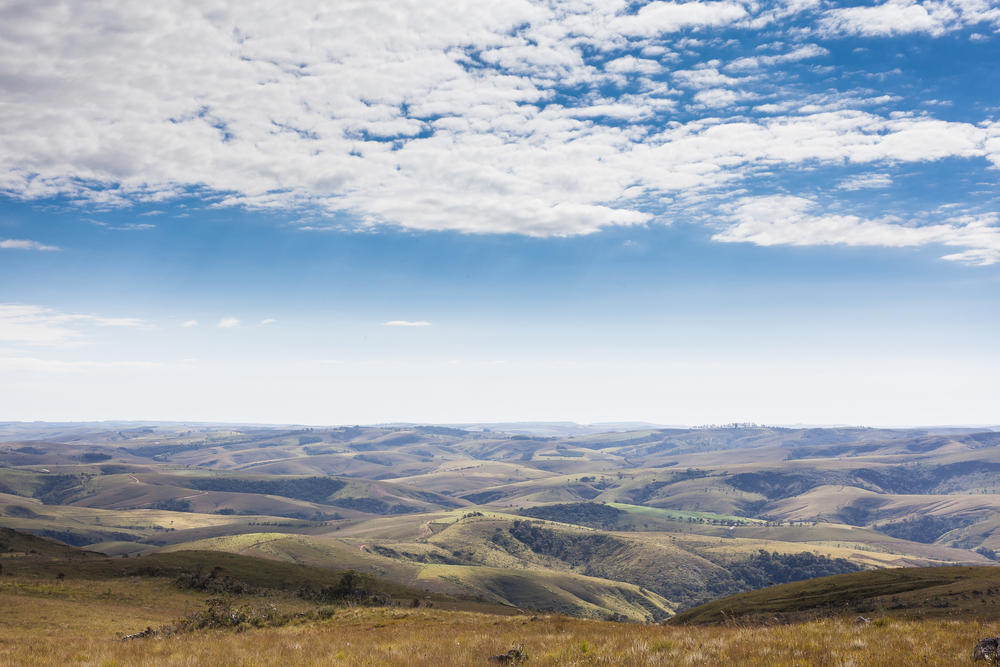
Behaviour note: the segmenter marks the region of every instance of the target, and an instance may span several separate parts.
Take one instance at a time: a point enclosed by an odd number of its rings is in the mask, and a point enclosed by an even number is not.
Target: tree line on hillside
[[[969,526],[978,520],[967,516],[943,516],[923,515],[898,522],[882,524],[874,527],[878,531],[895,538],[921,543],[929,544],[933,543],[946,533]]]
[[[520,514],[529,517],[602,529],[610,529],[616,527],[621,519],[627,517],[627,512],[614,507],[599,503],[567,503],[565,504],[543,505],[520,510]]]
[[[363,497],[361,498],[340,498],[327,501],[327,503],[341,508],[381,515],[394,515],[421,512],[417,508],[399,503],[395,504],[391,504],[377,498]]]
[[[337,479],[325,477],[285,478],[277,478],[273,480],[254,480],[235,477],[210,477],[206,478],[192,478],[184,480],[185,486],[197,490],[208,491],[272,495],[323,504],[334,504],[328,501],[329,496],[344,488],[346,483]]]
[[[781,554],[762,549],[744,559],[733,560],[726,565],[731,575],[748,589],[755,590],[771,585],[789,583],[822,577],[856,572],[862,570],[859,566],[843,558],[832,559],[824,555],[819,555],[809,552],[793,554]]]

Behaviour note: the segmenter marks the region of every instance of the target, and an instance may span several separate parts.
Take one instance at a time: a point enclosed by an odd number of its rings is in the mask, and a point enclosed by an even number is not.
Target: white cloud
[[[759,70],[761,59],[756,57],[741,57],[727,64],[723,69],[732,72],[744,72]]]
[[[0,248],[7,249],[14,249],[35,250],[50,251],[59,250],[59,248],[41,244],[35,241],[29,240],[6,239],[4,240],[0,240]]]
[[[0,341],[9,341],[25,343],[33,345],[70,345],[84,342],[85,334],[77,325],[90,325],[116,327],[146,327],[145,321],[137,318],[106,318],[90,315],[65,314],[39,306],[23,304],[0,304]]]
[[[664,64],[683,49],[704,49],[714,40],[708,30],[818,11],[823,31],[842,35],[867,16],[820,9],[814,0],[782,2],[762,13],[751,2],[649,2],[637,10],[626,0],[538,3],[525,0],[474,0],[461,6],[436,0],[412,4],[372,0],[345,11],[308,0],[290,6],[249,2],[218,6],[209,13],[185,2],[143,3],[109,0],[82,3],[56,2],[9,13],[0,20],[0,134],[0,192],[30,200],[61,195],[105,207],[157,203],[182,196],[226,194],[215,205],[295,210],[339,216],[336,225],[367,228],[388,223],[413,229],[554,236],[589,234],[610,226],[643,225],[657,217],[648,202],[733,189],[757,171],[818,162],[874,165],[958,158],[989,160],[1000,167],[1000,129],[996,124],[948,123],[928,117],[890,118],[858,109],[874,107],[875,93],[837,94],[805,99],[792,88],[756,108],[775,116],[761,120],[724,115],[745,101],[762,99],[761,88],[779,85],[754,69],[824,56],[826,49],[781,35],[757,56],[724,67],[718,60],[667,74]],[[926,13],[945,26],[993,21],[988,0],[929,0],[922,4],[899,2],[853,9]],[[689,111],[708,108],[719,118],[676,121],[677,95],[665,78],[693,97]],[[628,83],[628,94],[606,99],[608,83]],[[152,225],[132,224],[116,229],[147,230]]]
[[[100,326],[140,327],[147,325],[144,320],[137,318],[102,318],[90,316],[87,319]]]
[[[216,325],[221,328],[231,328],[239,326],[240,322],[237,318],[231,317],[225,317]]]
[[[607,62],[604,67],[604,72],[619,73],[633,73],[654,74],[659,73],[663,69],[659,62],[653,60],[636,58],[632,56],[626,56]]]
[[[181,326],[185,327],[189,327],[198,326],[198,323],[196,319],[192,319],[192,320],[185,321]]]
[[[716,27],[734,23],[746,17],[747,11],[742,5],[732,2],[651,2],[640,9],[636,14],[615,18],[609,25],[610,29],[625,35],[650,37],[665,33],[672,33],[689,27]]]
[[[785,54],[774,56],[740,57],[724,66],[723,70],[733,72],[751,72],[756,70],[762,65],[770,65],[781,64],[829,55],[829,51],[813,43],[799,46]]]
[[[888,174],[878,173],[871,173],[867,174],[860,174],[844,179],[838,184],[837,188],[850,191],[864,189],[886,188],[892,185],[892,179]]]
[[[752,99],[757,96],[749,93],[724,89],[709,89],[697,92],[693,98],[695,103],[711,108],[722,108],[731,106],[743,100]]]
[[[64,315],[43,307],[17,304],[0,304],[0,340],[22,342],[33,344],[62,344],[84,336],[81,332],[66,326],[77,320],[72,316]]]
[[[830,9],[824,12],[818,24],[820,32],[830,35],[846,34],[873,37],[920,33],[938,36],[971,25],[986,23],[995,26],[1000,25],[1000,10],[988,0],[927,0],[920,2],[913,0],[889,0],[878,5]]]
[[[960,216],[946,219],[938,223],[917,225],[908,224],[889,218],[872,220],[849,215],[814,213],[819,204],[808,199],[789,196],[772,196],[744,200],[733,208],[730,215],[733,225],[713,236],[713,240],[725,242],[748,242],[763,246],[782,245],[811,246],[820,245],[875,246],[902,248],[935,245],[967,248],[961,252],[945,255],[944,259],[982,266],[1000,262],[1000,215]]]
[[[382,326],[397,326],[412,327],[431,326],[430,322],[422,321],[413,321],[395,320],[393,321],[384,322]]]
[[[797,47],[785,54],[774,56],[764,56],[759,58],[760,61],[769,64],[779,64],[815,58],[829,55],[830,52],[824,48],[814,44],[805,44]]]
[[[260,325],[265,325],[276,322],[276,319],[272,318],[268,318],[263,320],[260,322]]]
[[[691,70],[680,70],[673,72],[672,76],[680,85],[697,89],[714,88],[738,85],[752,80],[752,77],[735,78],[724,75],[715,67],[705,67]]]

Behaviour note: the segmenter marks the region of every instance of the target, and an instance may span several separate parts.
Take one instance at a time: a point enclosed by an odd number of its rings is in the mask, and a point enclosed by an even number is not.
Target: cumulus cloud
[[[762,65],[773,65],[799,61],[829,55],[829,50],[814,44],[807,44],[799,46],[784,54],[773,56],[741,57],[727,64],[723,69],[727,71],[739,72],[744,71],[754,71]]]
[[[663,69],[659,62],[655,60],[638,58],[631,56],[626,56],[607,62],[604,67],[604,72],[623,73],[633,73],[637,72],[647,74],[652,74],[659,73]]]
[[[430,322],[422,321],[414,321],[396,320],[385,322],[384,321],[383,326],[395,326],[414,327],[431,326]]]
[[[672,73],[673,78],[681,85],[696,89],[715,88],[738,85],[752,80],[752,77],[734,78],[723,74],[715,67],[703,67],[690,70],[679,70]]]
[[[180,326],[185,327],[189,327],[198,326],[198,323],[196,319],[186,321]]]
[[[276,322],[276,319],[272,318],[268,318],[263,320],[260,322],[260,325],[265,325]]]
[[[757,96],[755,94],[725,89],[708,89],[697,92],[694,96],[693,99],[696,104],[711,108],[722,108],[731,106],[741,101],[746,100],[753,99]]]
[[[690,27],[718,27],[734,23],[746,17],[747,12],[743,5],[732,2],[650,2],[633,15],[620,16],[611,21],[609,28],[624,35],[650,37],[664,33],[673,33]]]
[[[1000,262],[1000,215],[959,216],[928,224],[906,224],[894,218],[867,219],[852,215],[830,214],[821,212],[817,203],[806,198],[787,196],[773,196],[748,199],[733,207],[730,217],[733,222],[727,229],[713,236],[713,240],[725,242],[747,242],[762,246],[785,245],[805,246],[830,245],[893,247],[897,248],[936,245],[966,248],[961,252],[945,255],[943,259],[974,265],[987,265]]]
[[[7,249],[39,250],[46,251],[52,251],[60,249],[53,246],[44,245],[35,241],[29,240],[5,239],[0,241],[0,248]]]
[[[838,189],[853,191],[853,190],[885,188],[891,186],[893,182],[891,177],[887,174],[879,173],[869,173],[856,175],[842,180],[838,185]]]
[[[927,0],[920,2],[913,0],[889,0],[874,6],[862,6],[830,9],[824,13],[818,24],[819,30],[828,35],[889,36],[916,33],[925,33],[935,37],[967,26],[984,23],[995,26],[1000,25],[1000,10],[988,0]]]
[[[816,0],[780,1],[764,11],[752,3],[713,1],[631,3],[625,0],[542,3],[525,0],[474,0],[461,6],[440,0],[409,4],[378,0],[333,9],[315,0],[288,5],[245,1],[205,11],[186,0],[158,3],[53,0],[49,5],[21,5],[0,15],[0,193],[27,200],[61,196],[100,207],[138,205],[152,207],[181,196],[211,197],[215,207],[240,206],[258,209],[308,209],[311,214],[337,216],[337,225],[361,228],[390,224],[412,229],[550,236],[589,234],[611,226],[641,225],[666,217],[661,202],[735,191],[760,170],[797,169],[814,163],[882,166],[952,158],[987,160],[1000,167],[1000,127],[993,123],[949,123],[926,116],[893,117],[866,111],[896,99],[883,94],[837,94],[805,99],[792,88],[773,93],[778,84],[765,68],[827,56],[825,47],[798,41],[807,31],[776,39],[752,57],[726,64],[697,56],[723,27],[772,24],[790,16],[818,17],[813,35],[926,33],[995,20],[989,0],[897,0],[869,7],[823,9]],[[743,118],[740,105],[752,100],[768,119]],[[685,52],[702,64],[671,65]],[[150,229],[150,224],[131,224],[119,229]]]
[[[240,325],[240,320],[234,317],[225,317],[221,319],[217,326],[220,328],[231,328],[236,327]]]

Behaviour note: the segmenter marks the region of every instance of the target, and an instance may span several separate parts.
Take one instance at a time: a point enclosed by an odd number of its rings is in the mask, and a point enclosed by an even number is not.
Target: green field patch
[[[630,514],[677,521],[708,521],[731,522],[735,524],[765,524],[762,520],[754,519],[732,515],[718,514],[711,512],[702,512],[665,509],[619,503],[607,503],[609,506],[626,511]]]

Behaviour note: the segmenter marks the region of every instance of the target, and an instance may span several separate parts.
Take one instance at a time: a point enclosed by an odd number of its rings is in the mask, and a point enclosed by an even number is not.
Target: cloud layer
[[[839,179],[841,191],[891,187],[886,167],[956,159],[1000,167],[1000,126],[987,118],[975,123],[941,120],[928,113],[888,112],[895,98],[870,90],[806,90],[795,80],[829,64],[831,41],[853,36],[884,38],[907,34],[935,37],[961,30],[993,31],[1000,25],[1000,10],[990,0],[894,0],[864,7],[838,7],[809,2],[782,3],[766,8],[739,2],[666,2],[478,0],[461,5],[435,0],[409,4],[385,0],[338,3],[335,10],[309,0],[291,5],[167,1],[153,4],[108,0],[80,3],[54,1],[5,5],[0,18],[0,191],[21,199],[67,197],[95,206],[122,206],[194,194],[218,205],[311,211],[311,227],[360,227],[388,224],[414,229],[552,236],[588,234],[609,226],[699,218],[733,205],[762,174],[793,173],[822,166],[860,166],[880,172],[866,179]],[[943,227],[968,225],[940,220],[921,236],[972,243],[954,258],[979,264],[995,260],[990,233],[943,233]],[[725,36],[745,37],[765,27],[781,37],[752,56],[725,50]],[[758,242],[762,235],[735,230],[715,238]],[[867,228],[856,225],[844,232],[866,238]]]
[[[106,318],[93,315],[67,314],[36,305],[0,303],[0,342],[9,342],[36,345],[71,345],[81,342],[84,334],[78,326],[85,325],[113,327],[142,327],[147,325],[144,320],[137,318]]]
[[[817,203],[803,198],[785,197],[764,197],[745,201],[737,207],[732,216],[734,223],[726,230],[713,236],[713,240],[728,242],[750,242],[761,246],[782,245],[812,246],[819,245],[914,247],[933,244],[970,249],[944,256],[944,259],[979,265],[986,265],[1000,262],[1000,227],[996,226],[1000,216],[993,214],[985,216],[964,216],[946,219],[944,223],[916,225],[890,218],[878,220],[865,219],[851,215],[834,215],[817,212]]]

